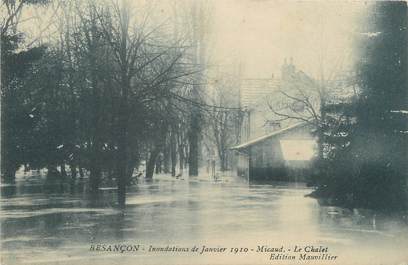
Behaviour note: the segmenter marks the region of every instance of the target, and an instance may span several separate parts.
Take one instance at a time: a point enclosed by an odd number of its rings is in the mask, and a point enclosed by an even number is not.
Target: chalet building
[[[311,161],[315,154],[316,140],[312,133],[313,127],[307,122],[301,122],[295,119],[285,119],[275,113],[271,109],[277,110],[281,113],[291,115],[295,113],[309,119],[308,112],[299,102],[291,100],[287,95],[296,97],[299,93],[308,92],[308,99],[315,109],[319,108],[316,92],[316,85],[314,80],[301,71],[297,70],[291,59],[283,64],[280,78],[258,79],[246,79],[241,81],[240,97],[241,105],[245,112],[245,116],[242,123],[241,132],[241,143],[231,148],[236,154],[236,168],[238,175],[253,180],[303,181],[310,170]]]
[[[302,122],[290,126],[236,146],[232,148],[236,152],[238,157],[237,170],[238,175],[252,180],[294,181],[305,181],[310,172],[311,162],[315,154],[315,139],[311,132],[312,128],[308,123]]]

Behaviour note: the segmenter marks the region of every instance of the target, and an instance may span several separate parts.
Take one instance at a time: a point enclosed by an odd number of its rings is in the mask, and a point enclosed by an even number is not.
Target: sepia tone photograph
[[[1,265],[104,265],[408,265],[408,10],[406,1],[318,0],[303,1],[263,0],[0,0],[1,104],[0,260]]]

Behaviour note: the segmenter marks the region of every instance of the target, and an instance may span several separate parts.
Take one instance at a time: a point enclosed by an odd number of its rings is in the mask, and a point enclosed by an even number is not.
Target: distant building
[[[319,103],[317,99],[317,86],[314,80],[302,71],[298,71],[291,58],[288,64],[286,59],[281,69],[281,78],[274,77],[263,79],[245,79],[241,80],[240,89],[240,95],[241,107],[245,112],[242,129],[241,137],[241,141],[248,141],[299,122],[293,119],[283,119],[272,112],[270,107],[280,112],[287,113],[295,111],[304,115],[305,118],[309,116],[304,106],[298,102],[293,102],[282,93],[293,96],[298,96],[299,91],[307,91],[310,95],[310,100],[317,110]]]
[[[319,109],[319,103],[315,81],[303,72],[297,70],[291,58],[289,62],[285,61],[282,67],[280,79],[273,77],[266,79],[245,79],[241,81],[240,90],[241,106],[245,113],[241,129],[241,143],[231,148],[237,154],[236,165],[238,174],[252,180],[256,179],[279,180],[303,180],[310,166],[310,161],[314,154],[315,139],[311,132],[313,128],[307,123],[294,119],[287,119],[274,113],[271,108],[277,112],[290,115],[294,113],[307,119],[311,118],[308,110],[300,101],[294,100],[289,97],[303,98],[304,93],[308,93],[307,98],[314,108]]]
[[[237,170],[237,174],[250,180],[296,181],[304,181],[310,170],[311,164],[311,160],[314,155],[313,149],[315,141],[314,137],[311,133],[311,126],[305,122],[301,122],[280,130],[271,133],[239,145],[233,147],[232,149],[236,151],[238,156]]]

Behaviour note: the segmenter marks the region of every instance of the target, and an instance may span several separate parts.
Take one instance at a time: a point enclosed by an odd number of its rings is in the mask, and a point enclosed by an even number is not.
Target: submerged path
[[[103,190],[103,200],[100,205],[94,207],[81,192],[56,194],[50,192],[41,184],[35,183],[18,186],[15,195],[8,194],[6,187],[2,187],[1,216],[2,264],[206,264],[299,264],[297,252],[295,261],[289,259],[297,248],[319,249],[323,251],[309,254],[337,256],[336,260],[301,261],[305,264],[407,264],[408,260],[408,227],[406,217],[398,215],[391,217],[368,211],[359,211],[319,205],[317,200],[304,196],[312,190],[300,184],[251,185],[234,178],[224,178],[217,183],[206,177],[194,179],[178,179],[162,176],[150,183],[142,182],[128,190],[126,210],[121,211],[110,206],[116,199],[115,191],[108,189]],[[270,259],[273,252],[277,260]],[[196,252],[191,251],[194,246],[198,248]]]

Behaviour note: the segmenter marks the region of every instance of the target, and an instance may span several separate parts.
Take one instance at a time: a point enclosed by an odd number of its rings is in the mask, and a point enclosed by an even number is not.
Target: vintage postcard
[[[201,0],[0,0],[1,56],[1,133],[0,264],[5,265],[85,265],[94,264],[169,265],[408,265],[408,14],[406,1],[363,1]]]

